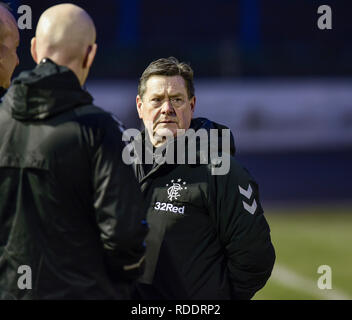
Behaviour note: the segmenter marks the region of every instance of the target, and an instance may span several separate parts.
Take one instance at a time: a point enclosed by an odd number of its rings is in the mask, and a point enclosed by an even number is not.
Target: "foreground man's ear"
[[[95,42],[94,44],[89,46],[87,49],[86,55],[84,60],[83,62],[83,66],[81,66],[85,69],[87,68],[89,69],[93,63],[94,59],[96,55],[97,49],[97,45]]]
[[[37,63],[38,65],[39,61],[38,63],[38,58],[36,50],[36,37],[33,37],[31,40],[31,53],[32,57],[36,64]]]

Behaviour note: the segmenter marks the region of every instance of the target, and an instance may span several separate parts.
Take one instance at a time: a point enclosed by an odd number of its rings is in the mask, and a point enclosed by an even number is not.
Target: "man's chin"
[[[155,135],[156,136],[168,138],[173,137],[175,136],[177,132],[176,133],[176,129],[164,128],[160,128],[156,130]]]

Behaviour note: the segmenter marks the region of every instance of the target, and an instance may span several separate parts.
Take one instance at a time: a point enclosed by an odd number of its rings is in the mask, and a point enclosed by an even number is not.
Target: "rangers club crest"
[[[185,190],[188,188],[184,185],[186,185],[186,182],[182,182],[182,179],[178,179],[176,183],[175,180],[171,180],[172,185],[169,187],[169,183],[165,185],[170,188],[167,189],[168,197],[169,201],[176,200],[181,196],[180,192],[181,190]]]

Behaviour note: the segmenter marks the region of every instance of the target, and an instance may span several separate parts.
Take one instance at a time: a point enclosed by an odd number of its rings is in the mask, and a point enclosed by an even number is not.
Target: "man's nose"
[[[174,113],[174,109],[170,100],[167,100],[163,103],[162,108],[162,113],[166,113],[168,114],[170,113]]]

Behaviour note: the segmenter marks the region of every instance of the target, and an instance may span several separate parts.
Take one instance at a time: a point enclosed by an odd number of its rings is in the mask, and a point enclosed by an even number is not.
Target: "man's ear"
[[[95,42],[94,44],[89,46],[87,49],[87,50],[83,63],[83,69],[90,68],[93,63],[97,50],[97,45]]]
[[[196,97],[194,96],[190,99],[190,103],[192,114],[193,115],[195,109],[196,101]]]
[[[137,94],[136,101],[137,111],[140,119],[144,118],[142,116],[142,104],[143,106],[142,98],[138,95]]]
[[[38,62],[39,64],[38,59],[36,44],[36,37],[33,37],[31,40],[31,49],[30,49],[33,60],[38,64]]]

